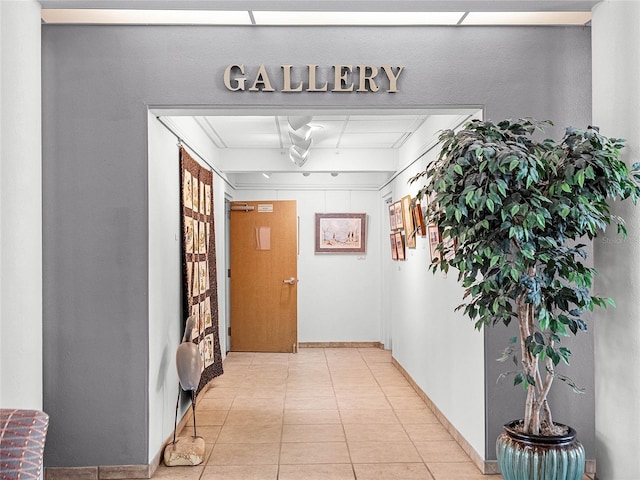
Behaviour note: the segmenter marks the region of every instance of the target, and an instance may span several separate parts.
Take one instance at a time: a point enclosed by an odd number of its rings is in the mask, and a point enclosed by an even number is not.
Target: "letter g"
[[[244,90],[245,86],[246,78],[244,77],[245,73],[244,64],[231,64],[225,69],[224,76],[224,83],[227,89],[233,91]],[[235,68],[237,68],[242,76],[238,78],[231,78],[231,71]],[[232,81],[235,83],[232,85]]]

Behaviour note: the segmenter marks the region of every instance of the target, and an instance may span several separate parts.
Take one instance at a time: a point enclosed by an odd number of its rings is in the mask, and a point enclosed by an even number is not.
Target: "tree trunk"
[[[534,335],[535,305],[525,302],[526,296],[523,292],[516,300],[520,333],[520,341],[522,365],[526,381],[533,381],[535,385],[529,384],[527,388],[527,395],[525,404],[524,427],[524,432],[536,435],[540,433],[541,426],[541,415],[542,403],[540,397],[543,387],[539,371],[538,358],[532,355],[527,347],[526,340]],[[532,268],[526,273],[531,276],[535,274],[535,269]],[[546,394],[542,400],[546,404]],[[542,416],[546,417],[546,411]]]

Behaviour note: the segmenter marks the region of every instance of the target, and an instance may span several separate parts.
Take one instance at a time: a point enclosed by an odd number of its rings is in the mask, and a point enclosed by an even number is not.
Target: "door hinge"
[[[231,334],[231,328],[229,325],[228,330],[228,335],[230,338]]]
[[[228,278],[231,278],[231,270],[229,267],[227,274]]]

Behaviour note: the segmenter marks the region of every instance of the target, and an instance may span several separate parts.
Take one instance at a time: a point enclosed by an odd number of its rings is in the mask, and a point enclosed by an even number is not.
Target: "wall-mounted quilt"
[[[189,315],[195,318],[195,322],[191,338],[198,346],[204,367],[196,394],[213,379],[223,373],[218,328],[218,306],[216,264],[214,229],[213,188],[213,173],[194,160],[182,146],[180,150],[182,233],[183,295],[184,314],[183,327]]]

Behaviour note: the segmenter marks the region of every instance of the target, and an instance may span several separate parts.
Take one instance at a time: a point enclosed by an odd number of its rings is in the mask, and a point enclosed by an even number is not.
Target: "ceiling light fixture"
[[[292,130],[296,131],[310,123],[312,120],[312,116],[289,116],[288,119],[288,123]]]
[[[293,163],[299,167],[302,167],[306,162],[308,158],[309,152],[308,150],[300,151],[295,145],[290,148],[289,156]]]
[[[332,172],[329,174],[333,177],[336,177],[340,174],[337,172]]]
[[[382,12],[350,11],[265,11],[243,10],[164,10],[150,9],[42,8],[41,13],[42,22],[52,24],[77,24],[190,25],[366,25],[378,26],[397,25],[588,25],[591,19],[591,10],[561,11],[549,10],[535,11],[498,12],[470,11],[445,12],[391,11]],[[46,4],[54,3],[50,0]]]
[[[287,119],[289,126],[289,136],[292,144],[289,150],[289,156],[293,163],[299,167],[302,167],[306,162],[308,158],[310,149],[312,142],[311,133],[312,135],[312,129],[309,124],[312,120],[312,116],[292,116]]]
[[[68,9],[57,9],[42,9],[41,16],[44,23],[63,24],[97,24],[172,25],[251,25],[250,17],[247,11],[201,10],[164,10],[142,9],[96,9],[90,8]]]
[[[294,146],[298,148],[300,152],[307,150],[309,150],[311,146],[312,140],[310,137],[307,140],[299,138],[294,135],[290,135],[291,140],[292,142],[292,146]]]
[[[406,12],[388,11],[378,12],[356,11],[252,11],[257,25],[263,25],[455,25],[465,12],[418,12],[414,11]]]
[[[578,11],[573,12],[559,11],[519,12],[471,12],[462,20],[461,25],[586,25],[591,19],[591,11],[586,11],[582,12]]]
[[[271,173],[264,172],[262,173],[263,177],[266,177],[264,178],[269,179],[271,175]]]

